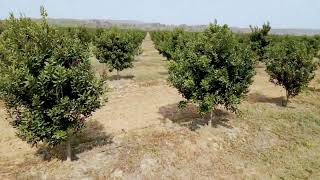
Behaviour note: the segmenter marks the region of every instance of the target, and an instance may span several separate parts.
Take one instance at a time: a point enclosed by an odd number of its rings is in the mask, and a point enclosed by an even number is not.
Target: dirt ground
[[[74,161],[70,162],[64,161],[63,146],[51,149],[41,146],[32,148],[27,144],[16,137],[14,129],[9,125],[5,109],[0,108],[0,179],[318,179],[320,175],[320,91],[316,80],[312,83],[309,89],[291,101],[288,108],[281,107],[284,91],[270,83],[262,65],[258,67],[254,82],[246,99],[240,106],[240,113],[236,115],[222,109],[215,112],[215,121],[210,125],[205,125],[204,118],[199,116],[195,106],[190,105],[184,110],[178,110],[177,105],[182,98],[174,88],[169,86],[165,80],[167,75],[165,59],[156,50],[148,35],[142,45],[143,53],[136,58],[135,68],[121,72],[121,80],[116,80],[112,72],[106,82],[109,86],[108,101],[101,109],[97,110],[87,123],[87,128],[73,140]],[[93,59],[93,66],[100,75],[104,68]]]

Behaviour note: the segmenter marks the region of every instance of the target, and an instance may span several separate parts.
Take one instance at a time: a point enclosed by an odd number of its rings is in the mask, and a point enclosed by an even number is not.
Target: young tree
[[[186,104],[189,101],[199,104],[200,113],[211,112],[211,120],[213,109],[220,105],[224,106],[228,110],[235,111],[237,110],[237,106],[248,91],[248,88],[252,82],[252,78],[255,73],[253,56],[249,48],[240,43],[227,25],[221,26],[215,24],[211,24],[208,29],[193,41],[189,41],[186,45],[186,47],[178,51],[175,61],[170,63],[169,70],[169,80],[179,91],[187,101],[180,102],[181,106]]]
[[[162,42],[163,54],[168,60],[172,60],[174,58],[175,54],[175,53],[181,46],[182,45],[179,40],[181,40],[183,35],[185,34],[184,30],[179,28],[178,28],[171,32],[167,32],[167,34],[165,40]]]
[[[138,30],[134,30],[132,29],[130,30],[126,30],[127,34],[128,32],[130,36],[130,42],[133,43],[134,49],[135,47],[135,53],[133,54],[138,55],[143,52],[142,51],[140,44],[141,46],[142,42],[146,36],[147,33],[143,31]]]
[[[319,52],[320,48],[320,36],[318,35],[314,35],[316,36],[303,36],[301,40],[302,41],[306,43],[307,47],[308,50],[311,55],[312,53],[314,57],[318,57]]]
[[[100,100],[99,96],[102,92],[102,85],[100,81],[96,79],[90,68],[89,54],[78,38],[77,39],[48,25],[47,20],[47,14],[43,8],[41,8],[42,21],[38,23],[32,21],[28,18],[22,17],[18,19],[11,15],[6,22],[7,28],[1,36],[0,43],[0,74],[0,91],[1,97],[6,103],[8,108],[12,109],[15,115],[15,126],[18,130],[18,136],[32,145],[43,142],[51,146],[66,142],[67,146],[67,154],[68,160],[71,160],[71,149],[70,145],[71,137],[82,129],[86,117],[90,116],[93,111],[100,106]]]
[[[99,37],[97,37],[95,42],[96,48],[95,54],[100,63],[105,63],[109,66],[109,71],[111,72],[115,69],[117,72],[118,78],[119,76],[119,71],[121,71],[127,68],[132,68],[133,66],[134,57],[135,53],[135,49],[134,42],[131,41],[130,34],[121,30],[113,28],[114,29],[109,30],[105,30],[101,32]]]
[[[250,26],[251,31],[252,31],[249,38],[250,38],[250,42],[251,48],[256,54],[260,62],[261,61],[264,59],[265,53],[266,48],[269,44],[270,43],[267,37],[271,29],[270,23],[268,21],[267,23],[263,25],[261,29],[258,27],[257,26],[255,27]]]
[[[267,71],[270,76],[270,81],[276,84],[284,87],[286,91],[286,100],[282,105],[286,106],[288,102],[290,97],[293,97],[299,94],[303,88],[307,87],[308,83],[314,78],[316,68],[316,64],[313,60],[313,54],[308,51],[306,44],[295,39],[287,37],[281,41],[274,44],[267,49],[267,55],[268,59],[267,64]]]
[[[187,32],[180,28],[178,28],[173,31],[161,31],[153,32],[151,33],[151,37],[155,44],[156,49],[162,54],[169,60],[174,60],[176,52],[180,49],[184,48],[187,41],[191,41],[196,35],[198,33],[192,32]]]
[[[81,40],[80,41],[86,45],[89,45],[91,43],[94,36],[93,30],[91,33],[90,29],[89,29],[85,27],[79,27],[76,29],[76,33],[77,37]]]

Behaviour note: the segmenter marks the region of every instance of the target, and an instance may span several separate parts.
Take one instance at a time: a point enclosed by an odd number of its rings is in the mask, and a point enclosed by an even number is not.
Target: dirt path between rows
[[[130,79],[112,80],[107,82],[111,89],[108,101],[104,106],[96,112],[92,118],[94,120],[98,120],[105,128],[106,132],[115,133],[125,132],[130,130],[143,128],[154,125],[160,125],[165,119],[166,114],[160,114],[165,112],[158,110],[162,107],[179,102],[181,98],[177,91],[166,83],[166,64],[165,60],[154,47],[154,45],[150,38],[149,33],[142,44],[142,54],[137,57],[134,68],[121,72],[121,75],[127,77],[131,75],[134,78]]]

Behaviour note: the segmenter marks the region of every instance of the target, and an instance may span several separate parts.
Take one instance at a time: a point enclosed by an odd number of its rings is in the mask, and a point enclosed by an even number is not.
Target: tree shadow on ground
[[[268,103],[275,104],[275,105],[283,107],[284,99],[285,101],[284,97],[269,97],[265,95],[258,93],[250,93],[246,98],[246,100],[250,103]]]
[[[164,122],[168,119],[174,123],[178,124],[181,126],[186,127],[193,131],[194,131],[204,126],[208,125],[210,119],[210,115],[208,114],[204,115],[200,115],[198,109],[198,107],[193,104],[188,104],[186,108],[182,109],[178,108],[179,103],[175,103],[175,104],[166,105],[159,108],[159,112],[162,116],[161,120]],[[214,112],[213,122],[212,120],[211,125],[211,126],[216,128],[220,126],[222,126],[228,128],[232,128],[232,126],[228,123],[230,119],[231,115],[229,112],[223,110],[217,109]]]
[[[308,87],[307,90],[310,90],[308,91],[319,93],[320,91],[320,89],[318,88],[312,87]]]
[[[88,151],[92,150],[93,148],[109,144],[113,143],[112,142],[113,136],[109,135],[108,135],[104,132],[104,128],[102,124],[101,124],[97,121],[87,121],[86,126],[81,132],[77,134],[72,137],[72,145],[71,143],[72,151],[72,160],[77,160],[77,154]],[[53,158],[62,160],[66,160],[67,159],[66,154],[66,145],[65,143],[61,143],[61,144],[54,147],[52,147],[44,145],[39,146],[36,155],[40,156],[43,160],[49,161]]]
[[[109,76],[107,79],[111,81],[123,79],[132,79],[136,76],[132,75],[118,75],[120,76],[116,75],[111,75],[113,76]]]

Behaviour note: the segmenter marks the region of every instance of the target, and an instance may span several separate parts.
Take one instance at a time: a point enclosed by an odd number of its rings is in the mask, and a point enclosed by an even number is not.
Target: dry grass
[[[216,112],[216,121],[210,126],[205,125],[205,119],[198,116],[196,107],[191,105],[185,110],[178,110],[177,103],[182,99],[175,89],[167,85],[165,81],[166,74],[163,59],[153,48],[151,41],[147,39],[143,45],[144,54],[137,57],[136,67],[121,74],[125,76],[133,76],[133,79],[110,80],[106,81],[113,89],[109,94],[109,102],[94,114],[86,130],[75,138],[73,146],[78,160],[71,163],[63,161],[63,148],[45,150],[51,157],[50,161],[42,160],[41,156],[43,148],[31,148],[15,136],[14,130],[5,119],[5,111],[1,107],[0,116],[0,144],[0,179],[150,179],[316,179],[320,178],[320,85],[314,80],[305,92],[293,99],[287,108],[282,107],[281,103],[284,93],[283,89],[270,83],[262,65],[258,67],[254,83],[251,87],[248,96],[239,107],[241,112],[237,115],[229,113],[221,109]],[[316,79],[320,78],[318,74]]]

